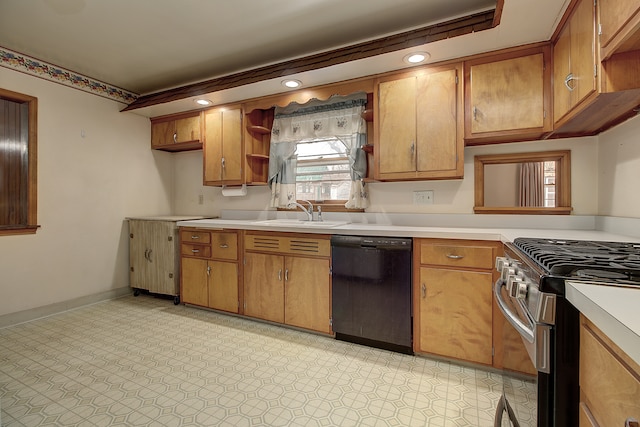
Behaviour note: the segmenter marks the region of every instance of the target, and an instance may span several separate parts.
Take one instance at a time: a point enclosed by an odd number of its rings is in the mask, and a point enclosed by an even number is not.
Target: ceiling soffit
[[[249,70],[142,96],[121,111],[129,111],[215,92],[276,78],[280,78],[304,72],[323,68],[387,53],[424,45],[430,43],[492,28],[499,24],[501,7],[495,9],[381,38],[345,47]]]

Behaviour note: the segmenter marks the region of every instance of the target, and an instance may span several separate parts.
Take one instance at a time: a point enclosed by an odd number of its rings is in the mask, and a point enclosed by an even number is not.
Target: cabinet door
[[[558,39],[554,45],[554,122],[557,122],[582,101],[596,90],[595,59],[595,7],[590,0],[582,0],[576,7],[562,30]]]
[[[209,289],[209,301],[208,306],[212,308],[231,312],[238,313],[238,267],[237,263],[213,261],[209,261],[210,272]]]
[[[291,325],[322,332],[330,333],[330,292],[329,259],[316,259],[300,257],[286,257],[285,262],[285,323]]]
[[[462,135],[458,135],[458,89],[457,68],[424,74],[417,77],[417,171],[431,173],[435,175],[444,174],[449,177],[463,174],[463,165],[462,150],[463,146]]]
[[[183,118],[175,120],[175,142],[178,143],[192,141],[198,141],[201,139],[200,124],[200,116],[198,116]]]
[[[209,294],[208,296],[208,285],[209,274],[207,260],[183,257],[181,273],[182,279],[182,293],[181,298],[183,302],[208,307]]]
[[[470,66],[470,129],[471,135],[493,132],[499,132],[532,128],[542,128],[544,124],[544,59],[541,53]]]
[[[133,288],[148,290],[149,281],[155,279],[149,275],[153,275],[153,271],[150,271],[150,265],[147,259],[149,244],[147,236],[144,232],[144,221],[133,220],[129,220],[130,242],[129,252],[130,258],[130,286]]]
[[[607,47],[614,37],[618,36],[619,41],[627,38],[627,34],[622,34],[623,27],[637,14],[640,9],[640,3],[636,0],[598,0],[599,11],[600,33],[600,46],[603,48]]]
[[[416,76],[411,76],[406,78],[381,82],[379,86],[379,144],[377,148],[379,152],[379,174],[406,172],[416,171]]]
[[[284,256],[253,253],[246,253],[245,256],[246,263],[244,267],[244,295],[245,307],[244,314],[248,316],[259,318],[281,323],[284,323]]]
[[[240,109],[214,109],[205,112],[204,171],[204,181],[208,184],[217,184],[228,183],[240,184],[242,180],[242,136],[241,121],[242,117]]]
[[[165,145],[174,144],[173,134],[174,136],[175,122],[172,120],[168,121],[158,122],[151,124],[151,142],[152,148],[159,147]]]
[[[492,365],[492,273],[450,270],[421,267],[419,289],[420,301],[419,350],[444,356],[488,365]]]

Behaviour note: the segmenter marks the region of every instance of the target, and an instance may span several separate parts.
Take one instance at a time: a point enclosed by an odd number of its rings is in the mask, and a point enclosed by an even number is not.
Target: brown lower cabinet
[[[429,354],[531,374],[535,373],[525,348],[514,329],[512,336],[508,332],[510,327],[496,306],[493,295],[493,285],[499,276],[494,267],[495,257],[502,254],[502,242],[444,239],[414,239],[414,352]]]
[[[640,418],[640,366],[626,354],[601,331],[582,314],[580,324],[580,400],[579,427],[602,427],[615,426],[638,427]]]
[[[184,303],[196,305],[235,313],[239,312],[239,265],[238,231],[215,231],[181,228],[180,234],[181,244],[181,298]]]
[[[330,249],[328,236],[318,237],[308,235],[247,232],[245,239],[244,270],[244,315],[326,333],[331,333],[330,316]]]

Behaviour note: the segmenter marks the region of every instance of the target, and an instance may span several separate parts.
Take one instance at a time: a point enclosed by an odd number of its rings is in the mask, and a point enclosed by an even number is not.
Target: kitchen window
[[[367,102],[367,93],[359,92],[345,96],[334,95],[327,100],[313,99],[304,104],[291,103],[285,107],[276,107],[271,135],[269,163],[269,182],[272,192],[270,207],[289,208],[291,203],[301,200],[343,205],[346,209],[365,209],[369,202],[364,180],[367,172],[366,155],[362,149],[367,141],[367,124],[362,116]]]
[[[35,233],[38,227],[37,220],[37,98],[3,89],[0,89],[0,235],[30,234]]]

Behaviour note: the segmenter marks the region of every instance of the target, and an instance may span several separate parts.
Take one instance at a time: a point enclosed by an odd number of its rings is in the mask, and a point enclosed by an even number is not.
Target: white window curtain
[[[366,142],[366,122],[362,117],[367,99],[366,93],[360,92],[345,96],[334,96],[324,101],[313,99],[304,104],[292,103],[285,107],[276,107],[271,137],[269,168],[269,184],[272,191],[270,207],[285,207],[296,200],[296,144],[315,139],[335,137],[345,145],[349,160],[351,180],[351,189],[349,199],[345,206],[352,209],[362,209],[368,207],[369,203],[368,193],[364,181],[366,174],[366,154],[361,148]]]
[[[519,206],[524,207],[540,207],[544,206],[544,162],[528,162],[520,164],[519,185]]]

